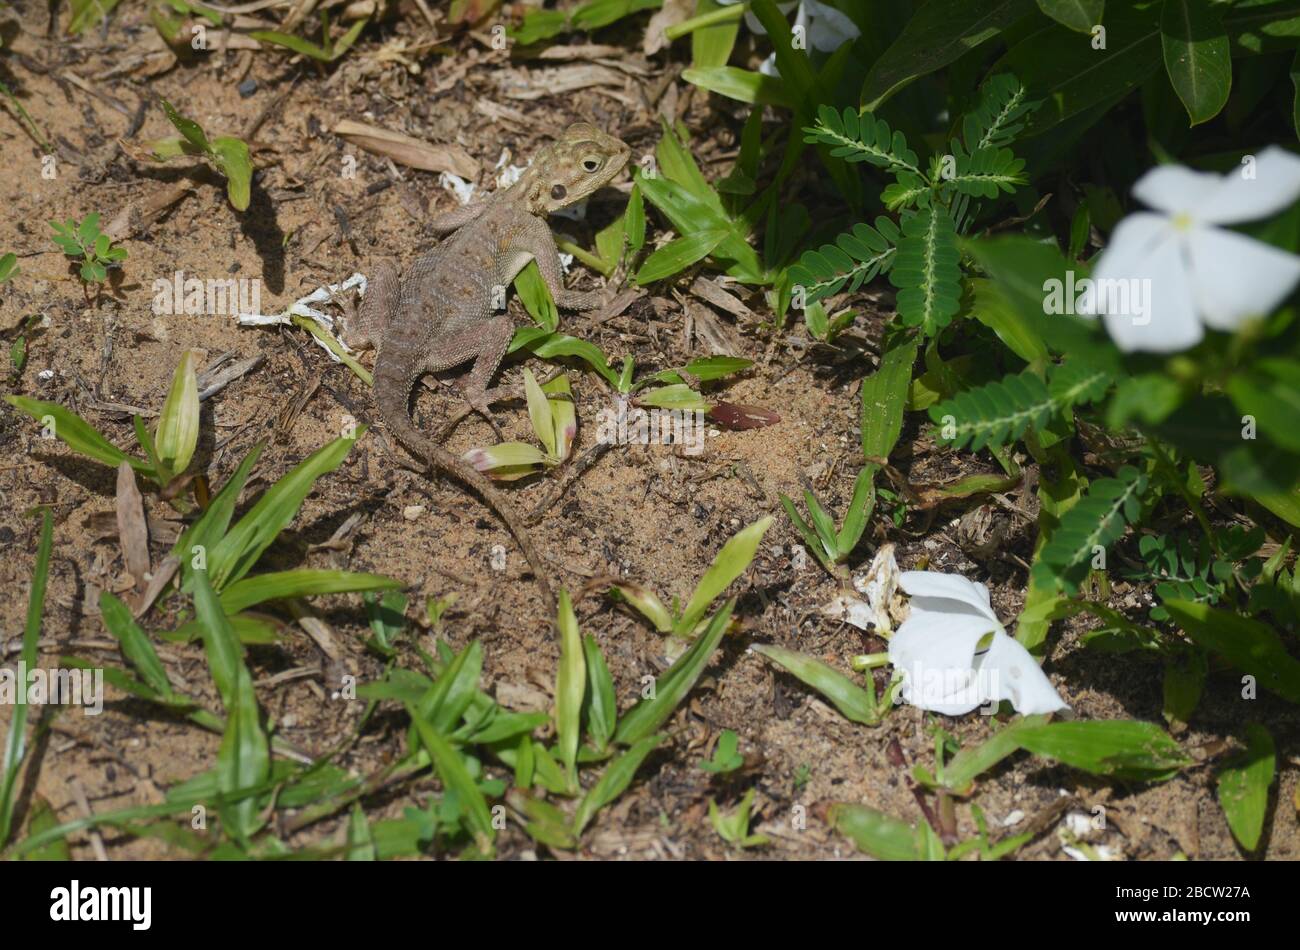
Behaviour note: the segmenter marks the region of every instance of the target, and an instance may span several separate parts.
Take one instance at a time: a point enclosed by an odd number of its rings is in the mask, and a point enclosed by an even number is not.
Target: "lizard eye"
[[[601,166],[601,160],[595,156],[588,156],[582,160],[582,166],[585,171],[589,173],[595,173]]]
[[[555,200],[562,200],[567,194],[567,190],[563,184],[555,184],[551,189],[551,197]]]

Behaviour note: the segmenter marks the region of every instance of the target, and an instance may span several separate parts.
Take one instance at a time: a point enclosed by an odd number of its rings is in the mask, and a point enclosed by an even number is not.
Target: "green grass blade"
[[[700,676],[720,641],[728,625],[735,603],[734,599],[727,602],[712,618],[704,631],[664,674],[658,681],[653,695],[639,702],[621,718],[613,740],[619,744],[632,745],[653,734],[669,718]]]
[[[480,850],[485,854],[491,854],[494,835],[491,816],[486,800],[467,769],[459,752],[454,749],[409,702],[407,708],[423,745],[428,752],[436,770],[445,788],[455,793],[466,812],[467,823]]]
[[[296,466],[266,491],[258,501],[210,551],[208,567],[213,587],[218,590],[243,577],[266,549],[293,519],[318,478],[337,469],[365,428],[358,428],[356,438],[340,437],[315,452]]]
[[[628,750],[612,761],[602,774],[597,783],[580,802],[574,816],[573,826],[575,835],[580,835],[600,809],[618,798],[629,786],[636,772],[649,754],[659,745],[663,736],[652,734],[638,740]]]
[[[754,651],[766,657],[827,698],[844,716],[852,721],[867,725],[875,725],[879,720],[874,693],[858,685],[848,677],[817,659],[774,645],[754,645]]]
[[[402,586],[400,581],[382,575],[334,570],[312,569],[296,569],[247,577],[227,586],[220,596],[221,605],[227,614],[234,614],[249,607],[270,600],[338,593],[397,589]]]
[[[29,602],[20,655],[21,662],[28,671],[37,667],[38,645],[48,579],[49,560],[52,548],[52,516],[49,508],[43,508],[41,532],[29,596]],[[25,733],[28,706],[25,701],[15,704],[10,718],[4,752],[3,764],[0,768],[0,848],[7,844],[11,832],[17,782],[20,775],[26,750]],[[26,682],[17,684],[17,689],[26,691]]]
[[[52,434],[78,453],[115,468],[125,461],[138,471],[148,475],[153,474],[149,465],[142,460],[129,456],[110,442],[81,417],[59,404],[15,395],[6,395],[5,399],[12,405],[46,425],[51,425]]]
[[[772,525],[773,517],[767,516],[744,528],[725,543],[697,585],[675,628],[678,634],[690,634],[712,602],[717,597],[748,568],[767,529]]]

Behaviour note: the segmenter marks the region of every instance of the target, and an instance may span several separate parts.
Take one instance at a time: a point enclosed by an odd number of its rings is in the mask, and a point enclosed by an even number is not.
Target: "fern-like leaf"
[[[891,281],[898,290],[896,303],[899,314],[905,325],[912,327],[922,327],[927,335],[933,336],[949,323],[959,310],[961,294],[959,256],[954,222],[946,208],[936,205],[919,211],[903,220],[902,236],[890,276]]]
[[[1035,579],[1049,589],[1054,587],[1073,595],[1087,574],[1098,552],[1120,538],[1128,525],[1136,523],[1141,511],[1141,497],[1147,485],[1146,476],[1131,466],[1125,466],[1112,478],[1098,480],[1091,484],[1085,497],[1062,516],[1059,524],[1040,553],[1034,568]]]
[[[1041,428],[1053,415],[1055,404],[1044,382],[1030,370],[968,390],[930,409],[931,419],[940,426],[940,439],[946,443],[958,448],[968,444],[973,451],[991,445],[1000,446],[1019,439],[1031,425]]]
[[[867,162],[896,172],[909,172],[918,176],[922,176],[916,153],[907,147],[906,139],[901,132],[892,130],[885,121],[847,107],[840,113],[830,106],[823,105],[819,108],[817,125],[803,129],[806,142],[831,146],[831,156],[842,158],[849,162]]]
[[[874,228],[864,223],[857,224],[851,231],[838,236],[834,245],[822,245],[819,249],[806,251],[790,269],[790,285],[803,287],[807,304],[839,292],[847,286],[849,292],[855,291],[863,284],[889,269],[893,262],[901,232],[889,217],[877,217]]]
[[[918,204],[922,198],[930,192],[930,185],[923,179],[909,172],[903,171],[897,174],[897,181],[885,187],[881,194],[882,201],[889,210],[895,211]]]
[[[955,169],[953,175],[943,182],[963,194],[983,198],[996,198],[1000,191],[1010,193],[1027,181],[1023,173],[1025,161],[1016,157],[1009,149],[985,148],[968,155],[957,142],[953,142],[953,152]]]
[[[1104,396],[1114,379],[1109,372],[1081,359],[1071,358],[1056,366],[1052,373],[1048,389],[1058,412],[1073,406],[1093,402]]]
[[[1047,385],[1031,370],[967,390],[930,409],[930,416],[940,427],[940,440],[957,448],[969,444],[973,451],[988,446],[1004,446],[1021,438],[1030,426],[1041,430],[1054,417],[1076,406],[1097,400],[1105,394],[1114,379],[1108,372],[1081,360],[1067,360],[1051,369],[1050,379]]]
[[[1024,88],[1012,74],[1001,74],[988,79],[981,88],[979,103],[964,117],[962,131],[967,152],[971,153],[990,148],[1001,148],[1007,146],[1019,132],[1023,125],[1023,120],[1038,107],[1039,102],[1027,100]]]

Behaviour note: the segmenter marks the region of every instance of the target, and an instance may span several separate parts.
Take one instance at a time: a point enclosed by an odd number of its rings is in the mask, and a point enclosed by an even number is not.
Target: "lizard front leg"
[[[601,292],[586,292],[569,290],[564,286],[558,251],[553,235],[543,219],[532,217],[529,224],[525,227],[512,244],[512,249],[526,251],[536,262],[540,272],[557,305],[568,310],[592,310],[600,308],[605,302]]]
[[[487,201],[478,201],[456,207],[433,218],[429,223],[430,228],[440,237],[451,233],[479,218],[483,214]]]

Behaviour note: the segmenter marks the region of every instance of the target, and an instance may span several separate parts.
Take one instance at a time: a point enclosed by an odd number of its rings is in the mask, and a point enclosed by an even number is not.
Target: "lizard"
[[[487,388],[506,354],[515,329],[504,309],[505,289],[528,263],[534,260],[557,305],[570,310],[592,310],[604,303],[600,293],[565,289],[557,248],[545,216],[581,201],[612,180],[625,167],[631,152],[626,144],[587,122],[570,124],[556,141],[542,150],[514,184],[496,191],[482,201],[459,207],[432,221],[434,232],[449,236],[400,274],[391,260],[376,262],[373,277],[354,318],[344,330],[344,343],[353,349],[377,348],[373,380],[375,406],[387,429],[430,468],[451,476],[476,492],[497,513],[523,551],[546,599],[553,600],[543,561],[512,505],[484,474],[425,435],[415,425],[409,413],[411,392],[421,376],[473,362],[464,391],[471,407],[492,422],[488,407],[498,392]]]

